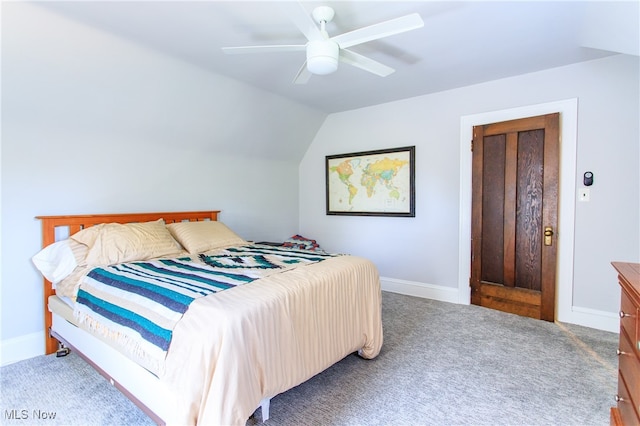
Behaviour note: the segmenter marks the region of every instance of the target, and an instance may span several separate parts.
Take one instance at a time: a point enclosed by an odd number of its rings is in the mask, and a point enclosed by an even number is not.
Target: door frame
[[[459,304],[470,304],[471,248],[472,163],[471,142],[473,138],[473,126],[560,112],[560,156],[558,213],[557,240],[556,300],[555,315],[556,321],[576,323],[572,316],[573,273],[575,218],[577,133],[578,98],[471,115],[461,116],[460,141],[460,180],[459,265],[458,284]]]

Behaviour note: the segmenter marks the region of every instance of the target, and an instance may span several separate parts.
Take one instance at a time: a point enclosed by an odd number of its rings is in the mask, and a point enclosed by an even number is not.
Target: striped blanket
[[[74,313],[79,325],[104,339],[114,342],[130,357],[156,375],[160,373],[170,344],[174,327],[195,299],[251,282],[269,275],[320,261],[338,255],[258,245],[248,245],[190,257],[155,260],[120,264],[92,269],[83,279],[78,290]]]

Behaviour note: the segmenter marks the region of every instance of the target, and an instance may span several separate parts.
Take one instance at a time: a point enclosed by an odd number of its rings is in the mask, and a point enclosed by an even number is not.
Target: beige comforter
[[[381,317],[381,293],[377,269],[369,260],[353,256],[342,256],[267,277],[256,282],[198,299],[191,304],[187,312],[175,328],[162,379],[175,391],[176,398],[169,424],[243,425],[264,398],[272,397],[305,381],[356,350],[364,358],[373,358],[379,354],[383,340]]]

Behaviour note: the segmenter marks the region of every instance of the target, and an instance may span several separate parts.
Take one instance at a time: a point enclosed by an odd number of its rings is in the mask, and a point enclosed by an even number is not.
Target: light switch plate
[[[588,188],[581,188],[579,192],[579,200],[582,201],[586,202],[590,201],[590,189]]]

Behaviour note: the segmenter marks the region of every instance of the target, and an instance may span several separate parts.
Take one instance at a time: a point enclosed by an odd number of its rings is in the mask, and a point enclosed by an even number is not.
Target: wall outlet
[[[591,201],[590,200],[590,189],[588,188],[581,188],[579,192],[579,200],[585,202]]]

